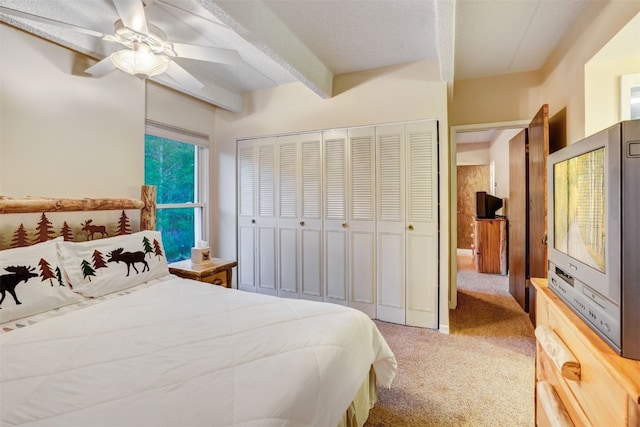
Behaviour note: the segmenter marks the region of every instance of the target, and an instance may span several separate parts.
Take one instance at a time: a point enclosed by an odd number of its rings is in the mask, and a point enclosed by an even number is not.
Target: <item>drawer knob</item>
[[[580,381],[581,372],[580,363],[565,344],[549,326],[540,324],[535,328],[535,335],[541,347],[553,362],[557,369],[561,372],[563,377],[569,380],[576,381]]]

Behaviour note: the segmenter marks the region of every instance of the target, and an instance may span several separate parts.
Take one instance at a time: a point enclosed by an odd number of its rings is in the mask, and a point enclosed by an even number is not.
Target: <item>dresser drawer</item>
[[[584,412],[579,401],[578,401],[569,387],[566,380],[559,371],[550,357],[537,341],[536,346],[537,355],[536,360],[536,378],[537,382],[545,382],[550,384],[561,401],[564,408],[573,422],[577,426],[592,426]],[[538,406],[540,402],[538,398],[538,391],[536,391],[536,416],[538,417],[540,413]],[[538,425],[542,426],[546,425],[544,421],[538,420]]]
[[[622,358],[617,354],[547,286],[547,280],[534,278],[532,282],[537,294],[536,309],[538,326],[537,330],[536,379],[552,386],[553,393],[546,389],[546,396],[556,393],[563,406],[547,404],[547,414],[543,415],[536,411],[536,424],[541,425],[559,418],[552,412],[567,412],[575,426],[640,427],[640,361]]]
[[[536,385],[536,418],[538,427],[573,427],[575,426],[570,415],[555,389],[549,382],[543,381],[538,381]]]
[[[576,380],[570,380],[562,376],[548,354],[539,348],[537,365],[539,376],[550,382],[559,394],[572,418],[577,425],[581,424],[599,426],[629,426],[628,413],[628,396],[624,389],[618,384],[605,368],[598,356],[591,351],[581,340],[575,332],[575,327],[567,322],[564,318],[557,313],[555,307],[548,306],[548,325],[564,343],[579,362],[580,368],[580,378]],[[583,413],[586,417],[582,421]]]

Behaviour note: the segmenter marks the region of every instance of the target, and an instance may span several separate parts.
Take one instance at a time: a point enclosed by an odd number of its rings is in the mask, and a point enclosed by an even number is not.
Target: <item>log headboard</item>
[[[156,223],[156,186],[142,186],[140,199],[114,198],[84,198],[80,199],[31,197],[17,198],[0,196],[0,214],[2,218],[0,225],[0,249],[29,245],[61,236],[66,240],[86,240],[104,237],[115,234],[126,234],[138,230],[154,230]],[[96,212],[111,211],[110,215],[103,216],[100,224],[94,223],[92,219],[78,213]],[[139,220],[133,221],[140,226],[132,228],[128,212],[139,211]],[[48,218],[52,214],[58,216],[55,223]],[[30,238],[29,229],[36,230]],[[60,218],[65,212],[71,215]]]

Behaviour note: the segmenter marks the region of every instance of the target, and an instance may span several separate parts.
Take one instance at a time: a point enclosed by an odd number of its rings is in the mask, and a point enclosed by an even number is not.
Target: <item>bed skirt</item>
[[[359,389],[350,405],[344,415],[338,427],[362,427],[368,418],[370,409],[374,406],[377,401],[376,376],[372,365],[370,369],[369,374]]]

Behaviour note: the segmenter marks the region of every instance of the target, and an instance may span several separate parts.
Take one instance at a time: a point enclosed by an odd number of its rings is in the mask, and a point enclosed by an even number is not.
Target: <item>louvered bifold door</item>
[[[389,125],[376,128],[377,213],[377,318],[384,321],[401,324],[405,324],[405,181],[405,158],[404,125]]]
[[[299,257],[300,273],[300,298],[321,301],[323,297],[322,264],[323,266],[322,236],[322,133],[310,133],[301,135],[299,143],[300,151],[300,178],[301,214],[299,223],[300,227]]]
[[[256,171],[255,165],[257,145],[256,140],[246,140],[237,142],[238,176],[238,231],[238,288],[247,291],[256,291],[256,226],[255,205]]]
[[[349,178],[347,187],[349,188],[349,219],[344,227],[348,230],[348,260],[350,306],[358,309],[364,312],[372,318],[376,318],[376,254],[375,193],[375,128],[371,127],[348,129],[349,141],[348,147],[349,155]]]
[[[277,241],[278,253],[277,294],[281,296],[299,298],[299,232],[301,219],[300,214],[300,181],[299,176],[301,172],[299,167],[298,150],[299,135],[291,135],[289,136],[277,137],[278,152],[277,157]]]
[[[257,284],[257,291],[261,293],[276,294],[276,261],[277,247],[276,232],[277,228],[276,213],[276,143],[275,138],[265,138],[257,142],[257,189],[256,193],[257,209],[256,221],[257,253],[256,262]]]
[[[406,164],[406,192],[407,196],[406,227],[406,324],[412,326],[438,328],[438,223],[437,162],[437,120],[405,124]]]
[[[346,183],[347,177],[347,130],[342,130],[323,132],[324,149],[324,245],[325,261],[324,265],[325,293],[325,301],[345,305],[349,304],[348,285],[348,272],[347,195]]]

